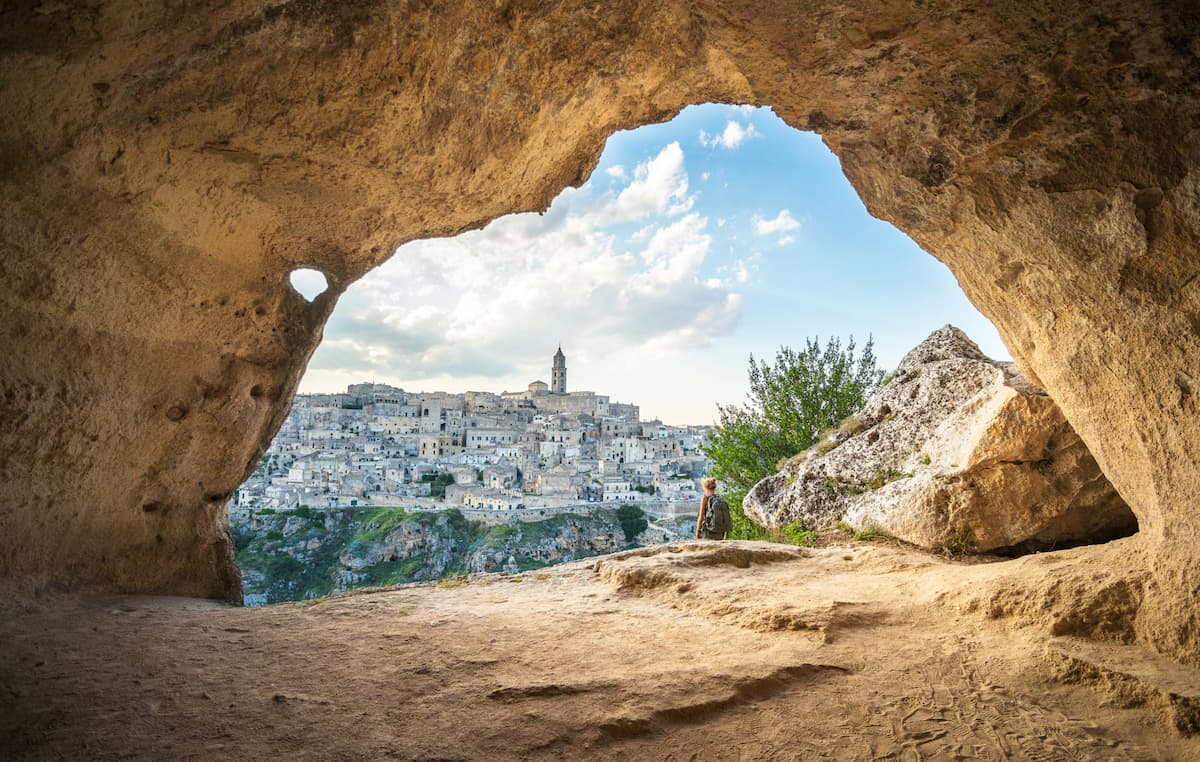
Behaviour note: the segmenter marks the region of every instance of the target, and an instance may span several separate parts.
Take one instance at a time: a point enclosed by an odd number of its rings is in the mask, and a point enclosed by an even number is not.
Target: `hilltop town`
[[[344,393],[298,395],[286,420],[253,475],[240,487],[230,508],[234,519],[254,512],[368,506],[402,506],[415,510],[457,507],[471,514],[490,512],[543,517],[568,509],[636,503],[663,514],[694,508],[700,496],[698,481],[710,465],[700,450],[710,427],[667,425],[658,420],[642,421],[638,405],[614,402],[607,396],[588,391],[568,391],[566,359],[560,347],[552,359],[551,382],[535,381],[519,392],[412,393],[386,384],[351,384]]]

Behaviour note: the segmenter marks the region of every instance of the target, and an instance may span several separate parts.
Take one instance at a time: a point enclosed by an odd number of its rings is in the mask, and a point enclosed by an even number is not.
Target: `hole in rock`
[[[819,136],[791,129],[767,108],[711,105],[687,108],[671,121],[613,135],[590,178],[579,188],[565,188],[545,212],[508,215],[456,238],[411,242],[341,295],[281,430],[229,507],[249,604],[315,597],[356,587],[456,577],[471,572],[527,572],[559,561],[692,536],[704,477],[715,467],[702,447],[723,415],[747,401],[750,356],[769,365],[783,346],[802,353],[812,336],[819,356],[835,336],[844,352],[853,335],[859,360],[870,337],[879,380],[929,335],[948,323],[959,327],[997,362],[1010,359],[994,328],[967,300],[949,271],[889,224],[871,217]],[[854,406],[787,441],[792,450],[758,459],[765,475],[807,445],[842,447],[846,440],[894,443],[907,406],[924,403],[905,386],[921,369],[907,367],[893,377],[894,398],[852,426]],[[886,487],[938,462],[917,449],[905,461],[832,480],[800,479],[815,490],[856,494]],[[319,272],[298,269],[290,282],[310,300],[327,284]],[[799,526],[758,536],[785,542],[810,542],[817,534]],[[301,272],[320,278],[320,289],[307,291]]]
[[[309,268],[297,268],[289,274],[288,279],[290,286],[307,301],[311,302],[327,290],[328,286],[327,278],[321,271]]]

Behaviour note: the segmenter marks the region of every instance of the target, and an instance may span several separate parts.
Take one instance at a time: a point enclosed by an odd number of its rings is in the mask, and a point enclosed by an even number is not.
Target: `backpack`
[[[731,513],[727,502],[717,494],[708,497],[705,513],[704,524],[704,530],[706,534],[723,537],[728,535],[732,527]]]

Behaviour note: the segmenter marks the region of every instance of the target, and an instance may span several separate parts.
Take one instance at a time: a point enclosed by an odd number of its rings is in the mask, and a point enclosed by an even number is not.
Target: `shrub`
[[[627,543],[632,543],[638,535],[649,526],[644,512],[637,504],[627,504],[619,507],[616,514]]]
[[[455,483],[453,475],[447,472],[430,472],[422,475],[421,482],[430,484],[430,496],[437,499],[444,499],[446,487]]]
[[[365,542],[379,539],[390,533],[409,516],[402,507],[373,509],[367,516],[363,523],[365,527],[372,527],[360,533],[358,539]]]
[[[802,523],[797,522],[784,528],[783,533],[786,541],[794,545],[803,546],[811,546],[816,544],[819,536],[817,532],[804,526]]]
[[[750,384],[749,403],[742,405],[718,406],[720,423],[702,450],[713,463],[712,473],[720,482],[733,516],[732,539],[765,539],[766,532],[745,517],[741,501],[757,482],[773,473],[775,464],[797,455],[814,444],[822,432],[851,416],[877,387],[882,373],[876,369],[872,340],[868,340],[860,357],[856,355],[853,337],[844,347],[839,339],[830,339],[823,349],[817,339],[808,339],[802,352],[781,347],[772,366],[750,357],[749,378]]]

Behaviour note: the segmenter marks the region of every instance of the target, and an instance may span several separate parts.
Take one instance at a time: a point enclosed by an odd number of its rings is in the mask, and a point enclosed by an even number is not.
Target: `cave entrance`
[[[513,214],[455,238],[413,242],[348,289],[327,324],[286,424],[230,506],[239,560],[250,604],[320,595],[345,587],[388,584],[468,571],[533,569],[556,558],[500,550],[517,532],[508,519],[564,523],[591,509],[611,512],[609,537],[640,528],[684,532],[699,496],[698,479],[706,469],[697,448],[720,405],[744,399],[748,355],[766,359],[813,336],[872,338],[880,369],[891,369],[930,333],[949,322],[960,327],[993,359],[1009,359],[995,328],[969,303],[949,271],[891,225],[870,216],[818,135],[793,130],[767,108],[707,105],[687,108],[669,122],[615,134],[587,183],[563,191],[544,214]],[[478,552],[471,561],[427,561],[434,535]],[[426,528],[425,540],[392,532],[404,522]],[[616,549],[596,543],[569,557]],[[646,519],[627,507],[654,505]]]

